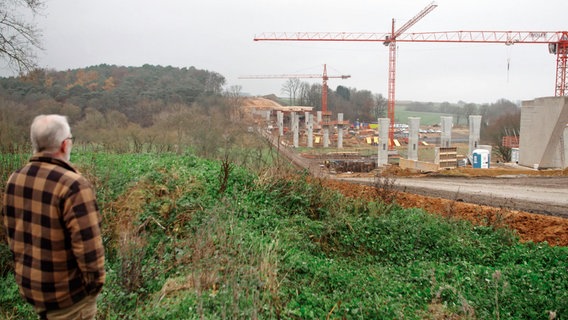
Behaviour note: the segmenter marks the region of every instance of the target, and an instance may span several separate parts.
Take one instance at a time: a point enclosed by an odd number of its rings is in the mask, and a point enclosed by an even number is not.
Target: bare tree
[[[227,99],[229,104],[230,112],[230,119],[234,121],[241,120],[243,116],[241,110],[241,104],[243,100],[242,91],[242,86],[238,85],[233,85],[228,88],[224,93],[224,95]]]
[[[20,74],[33,70],[36,66],[36,57],[34,53],[34,49],[42,49],[40,41],[41,35],[40,31],[35,24],[27,22],[20,16],[23,12],[22,8],[30,12],[35,16],[44,7],[44,2],[40,0],[0,0],[0,56],[8,62],[11,67],[15,67]]]
[[[375,104],[373,111],[374,120],[375,119],[388,116],[388,105],[387,107],[388,102],[386,98],[381,95],[383,94],[375,94],[374,98]]]
[[[290,105],[295,105],[296,101],[296,97],[301,84],[301,81],[297,78],[290,78],[283,84],[282,89],[282,93],[286,94],[289,96],[290,100]]]
[[[310,88],[310,84],[307,82],[301,82],[299,89],[299,105],[306,106],[310,105],[309,104],[310,99],[309,98]]]

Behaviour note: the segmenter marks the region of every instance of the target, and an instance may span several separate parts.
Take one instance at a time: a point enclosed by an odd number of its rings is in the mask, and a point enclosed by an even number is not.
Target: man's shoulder
[[[18,176],[34,176],[37,178],[41,178],[54,183],[68,185],[68,186],[75,185],[85,185],[90,186],[90,183],[68,163],[51,159],[42,159],[32,158],[28,164],[16,171],[14,173],[10,179],[13,181],[18,179]]]

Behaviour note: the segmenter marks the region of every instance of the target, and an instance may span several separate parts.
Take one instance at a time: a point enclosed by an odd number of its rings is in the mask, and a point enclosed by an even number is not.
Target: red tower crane
[[[436,6],[433,2],[399,29],[394,32],[394,19],[392,26],[392,31],[388,33],[358,32],[351,33],[347,32],[279,32],[263,33],[255,37],[254,41],[333,41],[356,42],[381,42],[389,47],[389,70],[388,103],[388,114],[390,121],[389,139],[392,144],[394,120],[395,94],[396,42],[433,42],[456,43],[500,43],[508,45],[519,44],[547,44],[551,53],[556,55],[557,60],[555,90],[555,96],[568,96],[568,90],[566,86],[568,54],[568,31],[456,31],[434,32],[404,33],[407,29],[434,9]]]
[[[394,147],[394,133],[395,111],[395,90],[396,68],[396,42],[399,36],[401,35],[413,25],[438,6],[433,2],[425,8],[401,27],[395,31],[395,19],[392,19],[391,35],[385,37],[384,45],[389,47],[389,66],[388,89],[387,112],[390,120],[389,133],[389,148]]]
[[[325,63],[323,69],[323,74],[291,74],[269,75],[257,75],[243,76],[238,79],[280,79],[285,78],[289,79],[294,78],[322,78],[322,113],[327,115],[327,80],[331,78],[337,78],[346,79],[352,76],[348,75],[327,76],[327,69]]]

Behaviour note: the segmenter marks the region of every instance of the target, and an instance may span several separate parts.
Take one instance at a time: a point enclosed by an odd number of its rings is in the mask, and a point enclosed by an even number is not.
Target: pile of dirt
[[[405,208],[421,208],[430,213],[458,219],[465,219],[477,225],[486,225],[496,227],[508,227],[516,231],[523,242],[545,242],[554,246],[568,246],[568,219],[525,212],[479,205],[445,199],[424,196],[401,192],[395,192],[393,195],[397,204]],[[329,179],[325,182],[328,187],[339,191],[346,196],[369,199],[378,199],[379,191],[374,187]]]

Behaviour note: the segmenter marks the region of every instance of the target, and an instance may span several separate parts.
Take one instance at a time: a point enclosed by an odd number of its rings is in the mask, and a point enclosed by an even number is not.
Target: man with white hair
[[[104,252],[101,234],[101,219],[92,185],[69,164],[73,140],[66,116],[56,115],[40,115],[35,118],[31,126],[30,134],[34,153],[28,164],[13,173],[7,183],[3,201],[2,216],[8,242],[14,261],[15,276],[21,296],[32,304],[41,319],[94,319],[96,315],[96,299],[105,281]]]

